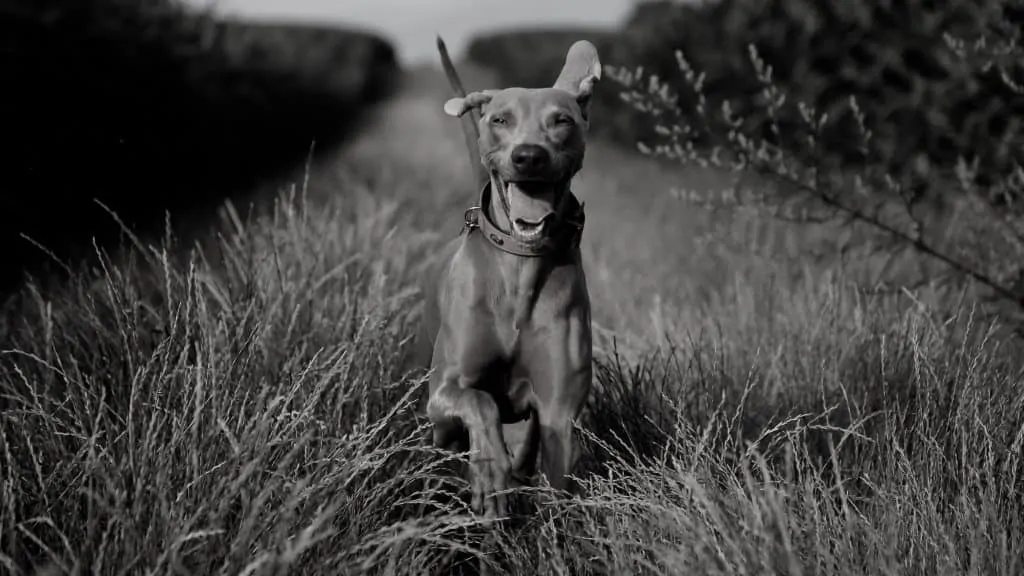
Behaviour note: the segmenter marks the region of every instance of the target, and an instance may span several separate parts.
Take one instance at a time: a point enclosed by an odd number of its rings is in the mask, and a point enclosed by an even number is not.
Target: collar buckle
[[[459,234],[470,232],[480,227],[480,223],[479,220],[481,207],[475,206],[468,209],[464,212],[464,220],[462,229]]]

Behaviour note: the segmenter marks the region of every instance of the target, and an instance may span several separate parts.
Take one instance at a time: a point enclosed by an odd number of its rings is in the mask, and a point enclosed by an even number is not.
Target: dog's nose
[[[550,157],[548,153],[542,146],[530,144],[523,144],[515,147],[511,153],[511,159],[513,164],[517,171],[524,174],[533,174],[547,168],[550,162]]]

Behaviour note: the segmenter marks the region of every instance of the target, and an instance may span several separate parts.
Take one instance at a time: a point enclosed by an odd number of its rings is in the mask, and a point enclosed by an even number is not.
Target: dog
[[[554,489],[570,489],[568,476],[578,460],[580,450],[572,425],[583,408],[592,383],[592,343],[591,306],[579,248],[584,222],[583,207],[569,187],[583,163],[592,92],[602,73],[596,47],[584,40],[570,46],[562,71],[551,88],[511,88],[465,93],[441,39],[437,39],[443,65],[458,96],[444,102],[443,111],[451,117],[475,120],[463,123],[481,188],[479,206],[466,211],[463,231],[446,246],[422,285],[425,301],[418,346],[421,363],[431,369],[426,411],[433,428],[433,445],[451,450],[470,451],[471,509],[488,517],[507,515],[506,489],[534,477],[539,452],[540,470]],[[501,425],[527,421],[524,441],[515,455],[509,455]]]

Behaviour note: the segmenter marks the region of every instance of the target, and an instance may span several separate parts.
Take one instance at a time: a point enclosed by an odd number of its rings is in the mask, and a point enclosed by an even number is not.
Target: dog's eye
[[[494,115],[491,119],[491,123],[499,125],[504,125],[508,123],[507,118],[502,115]]]
[[[555,119],[555,124],[559,126],[571,126],[575,123],[572,117],[565,115],[558,115]]]

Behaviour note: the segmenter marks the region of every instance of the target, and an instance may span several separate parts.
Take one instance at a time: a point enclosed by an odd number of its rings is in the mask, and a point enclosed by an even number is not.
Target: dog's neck
[[[482,219],[489,220],[491,226],[510,238],[508,243],[487,233],[488,240],[502,251],[523,256],[538,256],[546,252],[535,252],[540,246],[522,246],[527,250],[520,252],[505,244],[523,244],[514,238],[506,201],[502,197],[503,192],[501,183],[492,178],[489,188],[485,187],[480,209]],[[547,258],[526,257],[520,259],[515,276],[516,311],[514,323],[516,330],[521,330],[529,321],[543,278],[551,263]],[[565,247],[559,241],[570,241],[575,247],[579,240],[583,224],[583,206],[575,202],[567,182],[556,192],[554,238],[546,235],[540,242],[554,241],[559,248]],[[577,207],[577,214],[566,214],[570,206]],[[567,236],[566,232],[571,232],[572,236]]]

